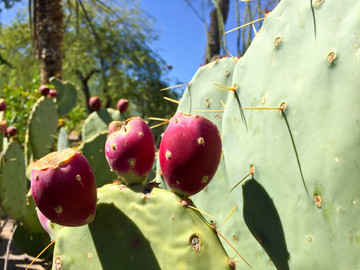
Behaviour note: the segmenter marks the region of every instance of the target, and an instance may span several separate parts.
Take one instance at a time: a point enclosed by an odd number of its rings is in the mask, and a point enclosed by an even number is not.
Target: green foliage
[[[81,94],[87,86],[90,95],[99,95],[105,106],[115,108],[119,98],[126,98],[130,101],[128,115],[138,115],[144,118],[151,116],[168,118],[176,107],[173,103],[164,101],[162,97],[167,96],[177,99],[176,93],[158,91],[168,85],[162,80],[168,69],[164,61],[151,48],[151,42],[157,38],[156,34],[153,28],[153,20],[141,8],[139,4],[134,1],[121,1],[121,5],[112,6],[106,2],[107,7],[83,1],[84,9],[79,7],[75,15],[76,8],[70,0],[64,6],[66,24],[63,45],[63,78],[77,84],[81,92],[77,96],[77,104],[85,105],[85,95]],[[39,65],[33,55],[28,21],[24,13],[20,13],[11,25],[4,25],[0,34],[1,52],[5,59],[11,59],[14,69],[0,64],[0,81],[16,87],[24,86],[26,90],[35,74],[39,74]]]
[[[7,65],[0,65],[0,85],[7,84],[15,88],[22,87],[25,89],[36,89],[32,86],[39,87],[40,83],[36,84],[33,80],[35,78],[39,78],[39,64],[34,56],[31,44],[31,37],[30,28],[28,24],[28,20],[23,13],[18,13],[10,25],[1,26],[0,37],[1,50],[0,50],[2,57],[9,61],[12,66],[12,68]]]
[[[165,94],[158,90],[167,86],[162,80],[162,76],[166,73],[167,68],[164,62],[150,47],[151,42],[156,38],[151,17],[147,16],[138,4],[129,4],[124,1],[122,8],[114,7],[110,13],[106,10],[90,8],[86,6],[86,14],[80,11],[77,17],[71,17],[65,35],[64,45],[67,49],[63,68],[65,77],[81,86],[83,82],[79,73],[84,77],[93,74],[87,82],[91,94],[100,96],[104,104],[116,109],[116,102],[121,98],[128,98],[130,107],[129,111],[134,115],[138,115],[143,118],[150,116],[166,117],[177,107],[162,100]],[[170,93],[172,98],[176,98],[176,94]],[[88,15],[91,19],[91,27],[89,24]]]
[[[68,131],[76,130],[80,129],[79,127],[83,122],[87,115],[86,111],[85,110],[82,106],[78,105],[76,105],[66,116],[65,118],[62,118],[61,123],[66,129]]]
[[[5,112],[5,116],[8,126],[14,126],[17,128],[18,132],[14,139],[19,143],[23,144],[25,140],[25,134],[27,127],[27,119],[29,119],[32,107],[36,102],[40,95],[35,89],[34,84],[37,82],[35,81],[30,88],[16,87],[5,84],[4,85],[1,91],[1,95],[4,99],[7,105],[7,108]]]

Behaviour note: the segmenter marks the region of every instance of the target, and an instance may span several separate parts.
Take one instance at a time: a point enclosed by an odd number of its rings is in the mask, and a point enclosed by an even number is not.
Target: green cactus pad
[[[36,103],[33,107],[29,120],[28,126],[28,130],[27,134],[28,138],[27,141],[29,142],[31,150],[33,155],[33,159],[39,159],[50,152],[56,139],[57,135],[58,114],[53,101],[49,98],[45,97],[41,97]]]
[[[75,86],[69,82],[64,82],[59,80],[59,79],[52,77],[50,80],[51,84],[53,84],[57,93],[56,103],[57,109],[59,116],[63,116],[68,113],[76,106],[77,94]]]
[[[11,218],[16,219],[20,219],[24,215],[26,206],[27,181],[25,175],[25,159],[21,147],[16,142],[10,143],[5,152],[1,157],[0,164],[0,199],[2,208]]]
[[[237,85],[236,94],[228,94],[225,111],[222,115],[221,131],[223,140],[224,161],[207,189],[193,197],[194,202],[201,208],[217,217],[230,212],[230,205],[239,207],[224,225],[224,234],[237,249],[244,252],[244,256],[255,269],[318,269],[352,269],[360,267],[360,235],[358,230],[360,194],[359,146],[360,140],[359,113],[360,95],[358,89],[360,78],[356,71],[360,69],[360,45],[358,33],[360,2],[316,1],[314,8],[316,23],[316,38],[314,30],[312,8],[309,1],[297,1],[283,0],[266,18],[262,27],[246,53],[235,65],[231,86]],[[256,169],[255,174],[247,179],[229,195],[229,189],[223,196],[224,188],[233,186],[249,172],[252,164]],[[203,101],[195,102],[184,99],[187,104],[180,104],[179,108],[203,106]],[[210,187],[217,182],[218,193],[211,193]],[[209,72],[207,78],[208,82],[213,82],[213,75]],[[197,91],[206,92],[199,81]],[[223,74],[223,70],[219,68],[218,74]],[[216,95],[209,100],[216,100]]]
[[[296,2],[283,0],[269,15],[248,51],[235,67],[233,82],[239,86],[238,93],[244,107],[279,107],[284,101],[287,105],[283,114],[278,110],[249,110],[245,112],[248,123],[248,131],[239,119],[236,101],[228,99],[223,122],[223,145],[228,176],[235,183],[239,176],[247,173],[252,163],[256,168],[255,179],[235,191],[238,206],[242,209],[245,223],[254,237],[254,244],[244,241],[244,246],[254,248],[255,253],[262,246],[278,267],[284,269],[351,269],[360,267],[360,247],[358,225],[360,214],[358,207],[360,192],[360,172],[357,164],[360,159],[359,94],[360,77],[354,71],[360,69],[359,39],[358,34],[360,2],[323,1],[315,10],[317,33],[315,40],[310,4],[305,1]],[[266,269],[266,257],[253,255],[252,263],[262,269]],[[281,36],[281,46],[276,46],[274,41]],[[272,201],[273,206],[265,206],[261,201]],[[269,211],[273,213],[272,217],[266,216]],[[278,244],[285,241],[280,250]]]
[[[82,139],[85,141],[103,131],[108,131],[108,126],[111,121],[121,121],[125,120],[119,111],[109,108],[107,109],[100,109],[102,110],[92,112],[85,121],[82,130]]]
[[[222,113],[218,110],[225,110],[222,102],[225,104],[231,91],[225,90],[222,86],[231,88],[233,87],[232,82],[233,71],[235,66],[234,60],[230,58],[225,58],[218,60],[210,63],[210,64],[200,67],[192,79],[185,91],[177,110],[185,113],[202,115],[215,123],[221,129]]]
[[[150,189],[143,195],[142,191],[143,187],[137,186],[131,189],[123,185],[111,184],[98,189],[98,205],[95,220],[91,223],[85,226],[74,228],[63,228],[58,234],[54,253],[53,270],[59,263],[63,269],[194,269],[231,269],[228,263],[228,258],[216,234],[198,212],[180,205],[181,199],[172,192],[156,188]]]
[[[100,187],[106,184],[108,184],[117,179],[117,175],[110,171],[110,167],[106,159],[105,154],[105,143],[107,138],[108,132],[104,131],[99,133],[85,141],[79,146],[78,150],[82,152],[82,153],[86,158],[89,162],[93,170],[95,176],[97,187]]]

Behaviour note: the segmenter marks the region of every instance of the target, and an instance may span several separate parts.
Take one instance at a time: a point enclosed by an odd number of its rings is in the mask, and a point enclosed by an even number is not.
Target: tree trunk
[[[210,13],[210,22],[208,36],[207,52],[205,58],[205,64],[208,63],[220,55],[220,50],[221,38],[219,28],[219,20],[216,8],[214,8]],[[225,24],[228,16],[229,6],[229,0],[220,0],[219,2],[218,0],[219,7],[221,11],[223,22]]]
[[[61,4],[61,0],[34,0],[33,13],[33,39],[36,56],[40,61],[40,70],[41,82],[42,84],[49,83],[49,78],[53,76],[61,79],[62,67],[62,57],[61,46],[63,38],[64,29],[63,24],[63,13]]]

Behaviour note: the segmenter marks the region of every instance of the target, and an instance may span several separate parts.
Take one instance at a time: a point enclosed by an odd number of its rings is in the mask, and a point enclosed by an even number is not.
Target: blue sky
[[[206,34],[204,25],[187,4],[185,0],[142,0],[141,4],[146,11],[156,19],[155,28],[159,33],[159,38],[152,46],[166,62],[173,67],[168,76],[169,84],[184,83],[189,82],[202,62],[204,57],[206,44]],[[18,9],[27,5],[28,1],[22,1],[22,4],[18,4],[12,10],[3,10],[0,18],[1,24],[8,24],[11,19],[16,13]],[[234,1],[230,1],[230,5],[229,16],[225,28],[229,30],[237,26],[236,22],[235,7]],[[236,44],[236,32],[226,34],[228,49],[233,55],[237,55]],[[201,0],[189,0],[198,10],[201,15],[201,10],[200,6]],[[208,8],[204,14],[204,18],[209,22],[209,15],[210,8]],[[239,8],[243,7],[245,3],[239,2]]]

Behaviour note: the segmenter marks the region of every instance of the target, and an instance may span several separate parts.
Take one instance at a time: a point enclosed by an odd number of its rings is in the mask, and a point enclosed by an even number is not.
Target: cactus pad
[[[123,185],[111,184],[98,189],[98,204],[96,217],[94,221],[86,226],[75,228],[64,228],[59,232],[54,252],[54,266],[59,263],[63,269],[181,269],[231,269],[228,263],[229,259],[224,250],[216,234],[198,212],[181,205],[181,198],[171,192],[156,188],[144,189],[140,186],[135,186],[130,189]]]
[[[57,94],[56,101],[57,110],[59,115],[62,116],[68,113],[76,106],[77,94],[75,86],[69,82],[65,82],[61,81],[58,79],[54,77],[50,79],[50,81],[54,86],[56,90]]]
[[[57,135],[58,114],[53,101],[49,98],[45,97],[41,97],[34,105],[29,119],[27,136],[29,137],[26,140],[30,145],[31,150],[33,155],[33,159],[38,159],[42,157],[50,152],[56,139]]]
[[[25,214],[26,203],[27,183],[25,175],[25,159],[21,147],[17,143],[13,142],[8,145],[8,146],[5,152],[1,157],[0,167],[1,172],[0,177],[0,196],[1,206],[4,211],[12,218],[17,219],[21,218]]]

